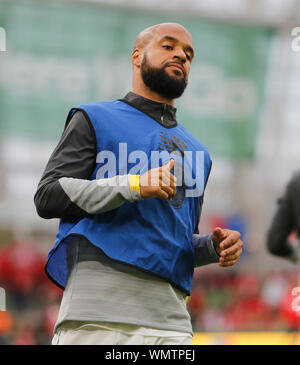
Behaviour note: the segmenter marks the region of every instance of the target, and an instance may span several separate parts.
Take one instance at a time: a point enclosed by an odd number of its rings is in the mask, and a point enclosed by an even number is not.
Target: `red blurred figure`
[[[279,308],[281,317],[288,327],[289,331],[298,331],[300,327],[300,317],[299,312],[295,311],[293,307],[293,301],[296,300],[296,296],[292,295],[292,288],[290,288],[281,300]]]

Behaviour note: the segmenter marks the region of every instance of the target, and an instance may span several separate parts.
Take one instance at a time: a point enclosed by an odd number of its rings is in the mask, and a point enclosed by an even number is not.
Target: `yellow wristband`
[[[129,187],[130,189],[139,193],[140,193],[140,175],[129,175]]]

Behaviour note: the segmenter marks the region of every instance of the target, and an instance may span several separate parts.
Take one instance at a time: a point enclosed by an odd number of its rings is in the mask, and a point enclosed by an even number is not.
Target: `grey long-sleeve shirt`
[[[63,299],[59,317],[56,327],[63,322],[72,320],[81,321],[100,321],[134,323],[149,325],[160,329],[163,322],[163,329],[176,329],[190,331],[189,318],[182,301],[185,295],[163,280],[156,278],[149,274],[139,272],[134,268],[124,267],[106,258],[102,252],[78,237],[74,237],[68,241],[69,250],[67,255],[69,271],[69,277]],[[126,201],[134,201],[142,198],[140,194],[129,189],[128,175],[118,176],[111,179],[123,179],[124,184],[110,184],[110,179],[92,180],[87,180],[95,168],[97,148],[93,128],[87,116],[82,111],[77,111],[66,126],[60,141],[51,156],[40,181],[34,198],[37,210],[40,216],[44,218],[60,218],[71,221],[79,219],[86,216],[117,208]],[[141,110],[153,118],[153,123],[158,122],[168,128],[176,126],[176,109],[141,97],[130,92],[122,100]],[[195,267],[215,262],[219,259],[209,235],[203,236],[195,233],[193,237],[195,250]],[[164,322],[156,310],[148,310],[157,306],[146,292],[141,276],[148,282],[156,283],[157,288],[161,287],[157,294],[157,299],[162,295],[168,301],[169,313],[176,313],[176,324],[172,315],[168,318],[166,313]],[[103,295],[107,296],[107,291],[113,293],[120,292],[117,303],[125,303],[128,299],[126,291],[130,292],[134,286],[136,294],[133,307],[137,309],[132,312],[124,305],[124,312],[115,309],[114,302],[110,302],[105,311],[100,309],[103,305]],[[94,283],[87,292],[86,281]],[[179,317],[183,320],[184,325],[180,323]],[[120,281],[124,282],[121,290]],[[90,298],[88,301],[81,298]]]

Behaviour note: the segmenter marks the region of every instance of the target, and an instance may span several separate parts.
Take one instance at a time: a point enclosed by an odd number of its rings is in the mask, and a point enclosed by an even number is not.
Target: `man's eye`
[[[188,54],[186,54],[187,59],[190,60],[191,60],[191,56]]]
[[[163,48],[170,50],[174,49],[173,48],[172,46],[168,45],[163,45]]]

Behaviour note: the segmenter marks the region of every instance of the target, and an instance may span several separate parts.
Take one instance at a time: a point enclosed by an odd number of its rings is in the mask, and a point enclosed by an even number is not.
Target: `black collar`
[[[166,128],[172,128],[177,126],[176,115],[176,108],[172,107],[171,105],[158,102],[143,97],[139,95],[132,92],[128,92],[125,97],[119,100],[128,104],[141,111],[149,116],[157,122],[162,125]]]

